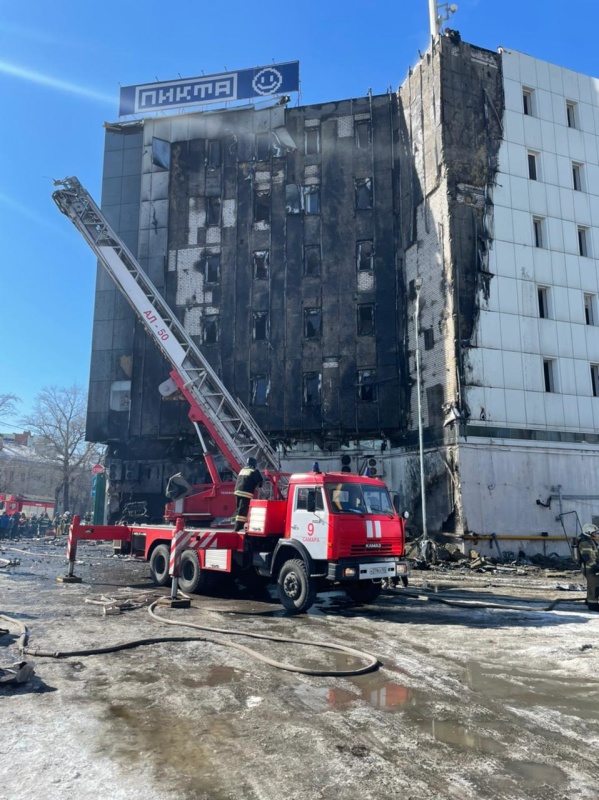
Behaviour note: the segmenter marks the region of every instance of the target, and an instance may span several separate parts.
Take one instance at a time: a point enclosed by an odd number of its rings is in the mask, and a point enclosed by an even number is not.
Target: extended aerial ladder
[[[190,405],[189,417],[196,429],[208,470],[214,484],[220,483],[220,477],[212,455],[208,451],[199,423],[203,424],[234,471],[239,472],[249,457],[254,457],[262,469],[279,472],[279,461],[276,453],[245,407],[232,397],[208,362],[128,248],[113,230],[92,198],[75,176],[54,183],[59,187],[52,196],[60,211],[68,217],[83,236],[136,313],[148,333],[172,367],[169,380],[158,388],[162,395],[168,396],[179,390]]]

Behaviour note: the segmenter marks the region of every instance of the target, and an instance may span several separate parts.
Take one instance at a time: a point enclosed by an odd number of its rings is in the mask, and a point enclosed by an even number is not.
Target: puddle
[[[505,763],[505,768],[517,776],[519,780],[519,784],[527,788],[537,787],[545,785],[554,786],[567,781],[567,776],[560,768],[542,763],[531,761],[509,761]]]
[[[411,688],[395,683],[379,672],[345,679],[346,684],[351,684],[353,688],[349,688],[336,686],[322,687],[305,684],[300,684],[294,688],[294,693],[301,703],[312,710],[322,712],[330,710],[343,711],[357,703],[366,703],[376,709],[386,711],[398,711],[415,701],[415,693]]]
[[[180,681],[182,685],[190,688],[209,687],[214,687],[227,684],[237,680],[242,673],[238,670],[225,666],[218,666],[210,668],[201,679],[182,677]]]
[[[423,726],[436,740],[459,749],[470,750],[489,755],[499,755],[505,753],[506,747],[497,740],[484,736],[473,730],[449,720],[432,720],[425,722]]]

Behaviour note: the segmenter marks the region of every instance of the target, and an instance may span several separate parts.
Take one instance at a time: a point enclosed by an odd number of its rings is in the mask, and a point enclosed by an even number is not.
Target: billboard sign
[[[132,86],[122,87],[120,93],[119,117],[181,108],[194,105],[249,99],[261,99],[299,90],[299,62],[295,61],[214,75]]]

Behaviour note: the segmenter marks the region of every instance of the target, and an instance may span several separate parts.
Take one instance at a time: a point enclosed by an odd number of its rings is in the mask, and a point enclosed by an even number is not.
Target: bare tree
[[[14,394],[11,393],[7,394],[0,394],[0,422],[9,417],[13,417],[17,412],[17,406],[20,402],[20,399]]]
[[[92,462],[99,457],[97,444],[85,442],[85,426],[87,399],[86,393],[82,387],[75,385],[70,387],[45,387],[35,398],[32,412],[21,420],[22,424],[35,434],[43,438],[45,446],[40,455],[56,463],[60,477],[56,490],[56,499],[61,495],[63,510],[70,510],[70,490],[72,485],[83,472],[89,470]]]

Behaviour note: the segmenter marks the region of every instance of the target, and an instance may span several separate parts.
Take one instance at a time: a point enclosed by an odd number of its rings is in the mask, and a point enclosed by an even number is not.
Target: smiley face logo
[[[275,93],[280,87],[283,81],[283,77],[278,70],[270,67],[268,67],[259,71],[255,76],[252,82],[252,86],[255,92],[260,95],[270,95]]]

